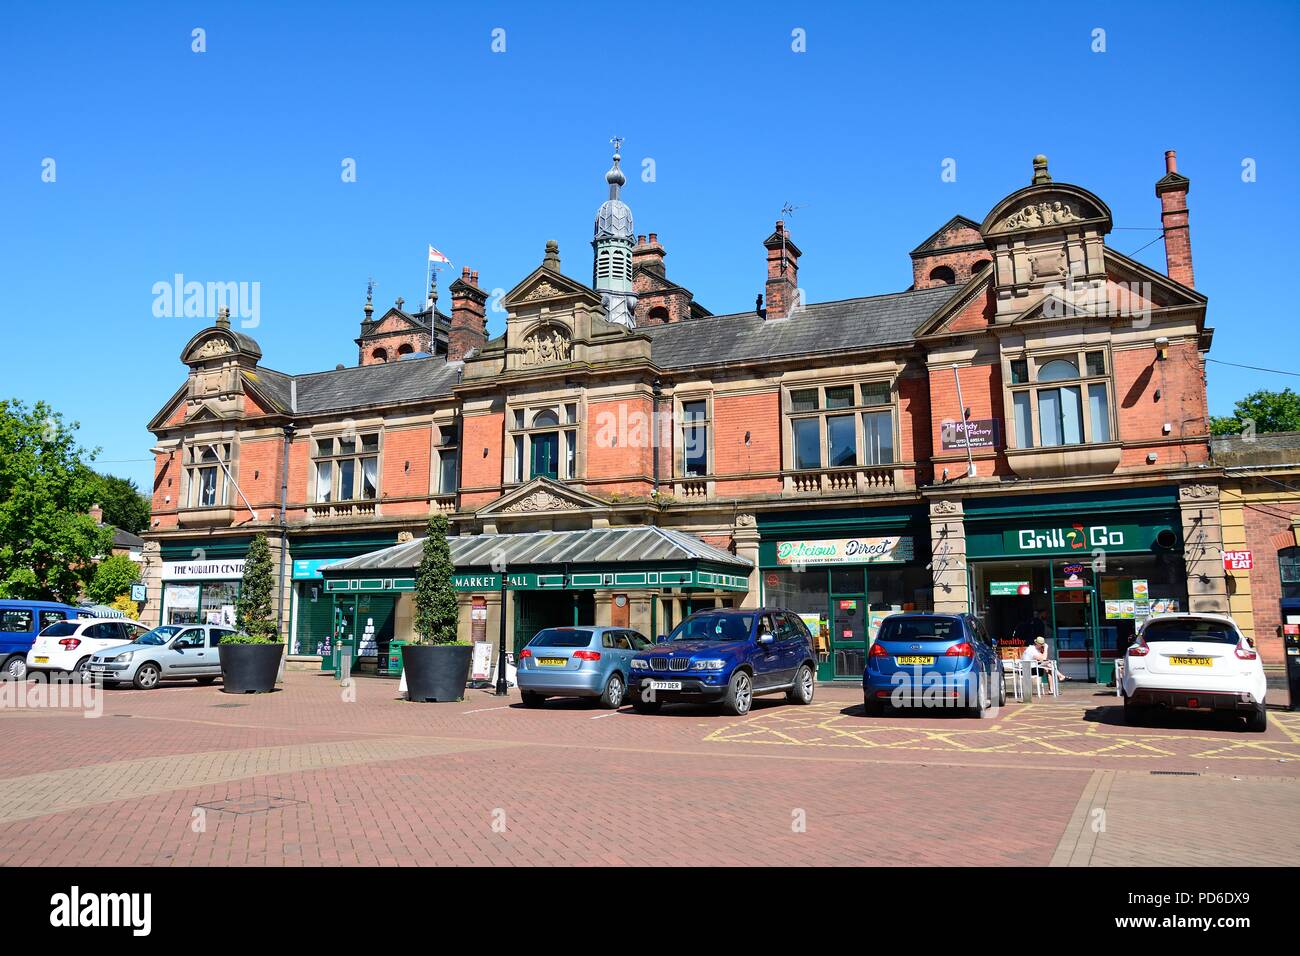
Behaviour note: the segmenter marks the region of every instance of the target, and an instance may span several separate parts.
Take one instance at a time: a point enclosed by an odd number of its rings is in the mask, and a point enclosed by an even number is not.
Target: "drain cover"
[[[234,798],[198,805],[202,808],[241,815],[264,813],[304,802],[300,800],[274,795],[250,795],[242,797]]]
[[[1150,771],[1150,775],[1175,776],[1201,776],[1200,772],[1194,771]]]
[[[242,703],[231,702],[227,703],[222,703],[210,706],[217,708],[232,708],[245,707],[249,705]]]

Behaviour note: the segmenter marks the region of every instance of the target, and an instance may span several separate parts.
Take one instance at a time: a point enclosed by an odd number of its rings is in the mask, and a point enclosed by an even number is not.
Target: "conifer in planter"
[[[273,608],[273,597],[275,589],[275,571],[266,536],[263,532],[252,539],[245,560],[245,571],[236,608],[238,633],[223,638],[219,647],[223,693],[266,693],[274,690],[285,645],[278,638],[278,625]]]
[[[416,576],[414,628],[416,638],[402,647],[403,664],[410,701],[455,701],[463,699],[472,663],[472,644],[458,640],[458,605],[453,583],[454,568],[447,539],[449,527],[446,516],[436,512],[430,516],[424,541],[423,554]]]

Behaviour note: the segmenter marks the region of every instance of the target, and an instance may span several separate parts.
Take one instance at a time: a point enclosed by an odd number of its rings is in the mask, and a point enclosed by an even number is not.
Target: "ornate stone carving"
[[[506,513],[533,513],[560,510],[567,510],[574,507],[574,503],[564,499],[545,490],[537,490],[529,495],[514,502],[502,510]]]
[[[1029,256],[1031,279],[1050,278],[1056,278],[1066,274],[1066,261],[1064,253],[1059,251]]]
[[[755,528],[757,525],[756,516],[751,513],[741,513],[736,516],[735,525],[736,528]]]
[[[562,290],[547,280],[543,279],[536,284],[523,298],[523,301],[529,301],[551,297],[562,294]]]
[[[410,531],[402,531],[398,533],[397,540],[398,544],[406,543],[414,540],[414,534]]]
[[[930,510],[933,515],[953,515],[961,512],[962,508],[959,502],[947,499],[932,502]]]
[[[232,353],[233,349],[227,340],[221,337],[213,337],[206,341],[194,351],[192,357],[196,359],[208,359]]]
[[[1219,499],[1219,490],[1217,486],[1206,484],[1183,485],[1179,490],[1180,500],[1187,501],[1197,501]]]
[[[1074,222],[1084,218],[1077,213],[1070,203],[1057,200],[1028,204],[1004,219],[1000,226],[1001,230],[1010,230],[1030,228]]]
[[[571,354],[571,344],[565,332],[558,327],[548,326],[535,331],[525,339],[521,365],[528,367],[570,362]]]

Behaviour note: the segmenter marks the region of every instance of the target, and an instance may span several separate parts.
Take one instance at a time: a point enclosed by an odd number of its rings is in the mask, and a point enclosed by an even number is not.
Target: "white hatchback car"
[[[1267,730],[1266,680],[1261,659],[1230,617],[1212,614],[1182,613],[1157,616],[1146,622],[1125,654],[1124,675],[1120,685],[1127,723],[1139,724],[1157,708],[1235,713],[1246,717],[1248,730],[1259,732]]]
[[[26,659],[28,671],[58,671],[75,673],[84,680],[87,675],[87,669],[92,655],[106,648],[132,643],[148,630],[130,619],[78,618],[50,624],[36,637]]]

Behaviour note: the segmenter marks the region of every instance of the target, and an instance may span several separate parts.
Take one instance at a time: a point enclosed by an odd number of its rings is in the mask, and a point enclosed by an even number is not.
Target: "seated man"
[[[1054,663],[1047,658],[1046,640],[1041,636],[1035,638],[1032,644],[1027,645],[1021,657],[1022,661],[1030,664],[1029,673],[1025,676],[1031,676],[1035,669],[1042,671],[1048,675],[1049,683],[1069,679],[1060,674]]]

